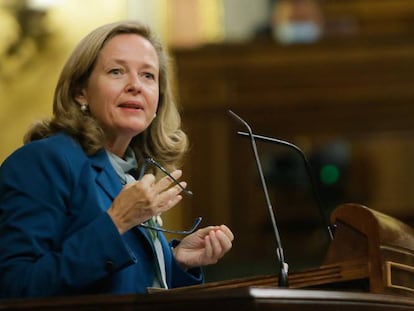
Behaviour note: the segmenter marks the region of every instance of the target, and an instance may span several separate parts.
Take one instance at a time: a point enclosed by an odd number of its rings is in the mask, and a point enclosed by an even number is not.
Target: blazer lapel
[[[96,182],[108,195],[112,200],[118,195],[122,188],[119,178],[112,166],[105,151],[106,150],[101,150],[94,155],[90,157],[91,166],[95,169],[96,173]]]
[[[96,172],[96,182],[113,201],[122,189],[122,185],[116,172],[113,168],[104,149],[89,157],[90,158],[91,165]],[[155,249],[152,241],[150,235],[145,228],[139,226],[135,226],[135,232],[143,235],[150,246],[155,256]]]

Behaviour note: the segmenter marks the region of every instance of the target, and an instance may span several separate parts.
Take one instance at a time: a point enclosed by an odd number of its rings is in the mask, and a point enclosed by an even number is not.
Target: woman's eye
[[[113,68],[115,69],[111,69],[109,72],[112,74],[117,75],[121,74],[121,69],[117,68]]]
[[[155,79],[155,75],[151,73],[150,73],[147,72],[143,74],[144,77],[148,79],[154,80]]]

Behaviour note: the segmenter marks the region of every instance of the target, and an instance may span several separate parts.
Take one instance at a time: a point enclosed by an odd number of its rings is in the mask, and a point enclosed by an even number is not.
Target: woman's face
[[[147,39],[135,34],[120,34],[110,39],[101,50],[87,84],[76,100],[81,104],[87,104],[92,115],[96,118],[103,128],[110,143],[122,142],[127,143],[135,136],[143,131],[149,126],[156,114],[159,96],[159,62],[157,54],[153,46]]]

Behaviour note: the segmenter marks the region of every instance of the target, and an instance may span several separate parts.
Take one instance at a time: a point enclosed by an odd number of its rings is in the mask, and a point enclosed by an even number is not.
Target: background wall
[[[54,87],[64,62],[76,43],[89,31],[99,25],[125,17],[125,1],[98,0],[78,1],[53,1],[45,2],[47,6],[41,5],[40,1],[4,1],[0,1],[0,37],[6,38],[0,41],[0,138],[1,145],[0,152],[0,161],[4,160],[9,153],[22,144],[22,138],[28,127],[33,121],[51,115],[51,110]]]

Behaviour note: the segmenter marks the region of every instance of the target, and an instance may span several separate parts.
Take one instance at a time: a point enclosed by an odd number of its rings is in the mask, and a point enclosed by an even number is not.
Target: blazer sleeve
[[[172,248],[175,248],[180,242],[180,240],[173,239],[168,243],[169,247],[170,253],[169,257],[171,257],[170,261],[170,268],[171,274],[168,280],[170,288],[174,288],[179,287],[195,285],[201,284],[205,282],[205,278],[204,273],[202,267],[195,267],[189,270],[185,270],[179,265],[175,259],[174,255],[172,253]]]
[[[24,146],[9,157],[3,164],[0,170],[0,297],[25,297],[48,296],[73,293],[98,281],[135,262],[134,256],[125,244],[107,213],[98,208],[93,189],[89,189],[86,184],[93,183],[93,177],[85,156],[79,156],[80,152],[65,148],[51,148],[44,144],[35,142]],[[87,209],[80,206],[75,206],[74,202],[90,205]]]

